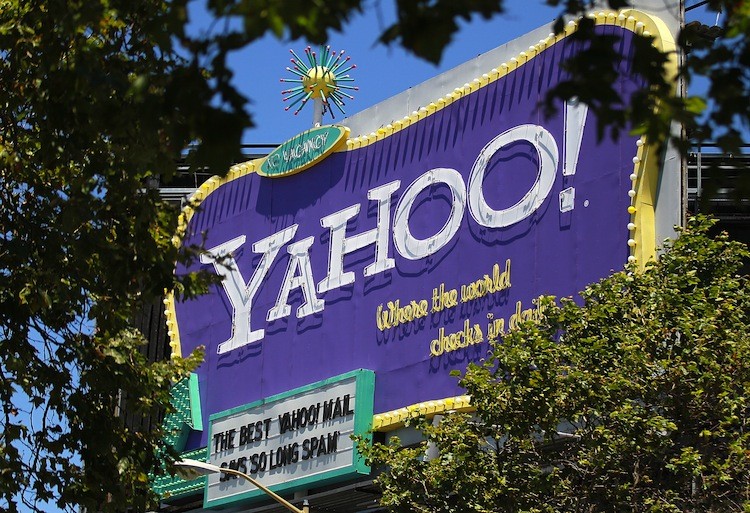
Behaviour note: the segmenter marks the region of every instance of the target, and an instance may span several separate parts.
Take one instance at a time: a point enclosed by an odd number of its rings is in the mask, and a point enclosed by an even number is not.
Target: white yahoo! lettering
[[[472,168],[468,185],[469,209],[472,216],[480,225],[491,228],[506,227],[521,221],[537,210],[547,197],[554,183],[558,162],[558,148],[552,134],[541,126],[528,124],[515,127],[497,136],[482,149]],[[537,151],[539,162],[538,172],[534,183],[527,193],[513,206],[500,210],[493,210],[486,201],[482,186],[488,161],[499,149],[516,141],[525,141],[531,143]]]
[[[315,239],[309,236],[288,246],[289,262],[274,306],[269,309],[266,319],[270,322],[290,315],[289,294],[295,289],[301,289],[304,300],[297,310],[297,317],[301,318],[324,310],[326,302],[317,295],[355,282],[355,273],[344,269],[344,256],[374,244],[375,260],[362,271],[365,276],[372,276],[396,267],[395,260],[389,256],[389,240],[391,233],[396,250],[402,257],[412,260],[422,259],[437,252],[451,241],[459,229],[468,203],[470,217],[481,226],[492,228],[508,227],[530,216],[542,205],[552,189],[558,165],[558,148],[553,135],[542,126],[527,124],[515,127],[495,137],[481,150],[471,169],[467,186],[458,170],[447,168],[433,168],[421,175],[409,185],[398,200],[391,225],[391,209],[393,194],[400,189],[400,181],[393,181],[369,190],[368,199],[377,203],[376,227],[354,235],[346,235],[347,223],[359,215],[361,204],[355,204],[320,219],[321,227],[329,229],[328,256],[328,274],[316,286],[310,261],[310,249]],[[252,249],[262,257],[249,282],[245,282],[232,254],[245,243],[245,235],[234,238],[211,249],[200,258],[203,264],[213,264],[233,309],[233,336],[218,346],[218,353],[224,353],[264,338],[264,329],[252,330],[250,314],[254,298],[282,247],[294,238],[299,225],[295,224],[252,244]],[[495,210],[488,204],[483,185],[488,163],[501,148],[517,141],[529,142],[536,149],[538,156],[537,179],[518,203],[505,209]],[[451,210],[445,223],[435,234],[424,239],[414,237],[409,226],[413,205],[419,194],[434,184],[446,184],[451,192]]]
[[[201,263],[207,264],[212,263],[217,273],[222,279],[222,284],[233,309],[233,323],[232,338],[218,345],[217,352],[221,354],[262,339],[265,333],[263,329],[251,330],[250,317],[253,300],[263,280],[266,276],[281,247],[292,239],[299,225],[295,224],[280,231],[253,244],[253,252],[263,255],[249,282],[246,283],[237,265],[233,254],[246,240],[244,235],[232,239],[211,249],[200,257]]]
[[[289,315],[291,310],[288,300],[291,290],[299,287],[302,291],[305,302],[297,309],[297,317],[301,318],[323,310],[324,302],[315,296],[315,289],[309,255],[309,249],[314,241],[314,237],[308,237],[289,246],[288,251],[290,257],[285,276],[283,280],[275,306],[269,310],[267,317],[269,322]]]
[[[345,255],[375,243],[375,262],[364,268],[364,276],[370,276],[395,267],[395,260],[388,257],[388,245],[389,237],[391,196],[400,186],[399,180],[368,190],[368,199],[378,201],[376,228],[354,236],[346,237],[346,227],[349,220],[354,218],[359,214],[360,205],[356,204],[324,217],[320,220],[322,227],[330,229],[330,243],[328,276],[318,284],[318,292],[321,293],[350,284],[356,280],[353,272],[343,272],[343,260]]]

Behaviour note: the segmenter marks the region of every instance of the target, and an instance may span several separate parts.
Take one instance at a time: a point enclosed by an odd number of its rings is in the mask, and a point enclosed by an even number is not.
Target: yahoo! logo
[[[466,182],[456,169],[440,167],[430,169],[418,177],[401,192],[401,180],[395,180],[368,190],[367,199],[375,203],[377,214],[376,227],[352,236],[346,234],[347,223],[359,215],[362,205],[355,204],[320,218],[321,227],[329,230],[327,275],[315,278],[310,259],[310,249],[314,241],[313,235],[295,239],[299,225],[294,224],[252,243],[252,251],[262,256],[248,281],[238,267],[232,253],[246,243],[246,235],[241,235],[211,248],[201,258],[202,264],[213,264],[216,273],[223,278],[222,286],[233,308],[233,330],[231,338],[218,345],[217,351],[221,354],[263,339],[266,331],[251,320],[253,301],[282,249],[289,253],[289,259],[275,303],[267,312],[266,321],[270,322],[289,316],[292,311],[288,301],[291,292],[299,288],[304,301],[296,310],[297,319],[325,310],[325,300],[319,296],[328,291],[351,284],[356,280],[355,273],[344,268],[344,256],[367,246],[375,246],[375,259],[364,268],[363,276],[372,276],[396,267],[395,259],[389,254],[390,239],[398,255],[409,260],[420,260],[437,252],[451,241],[459,229],[466,210],[473,221],[485,228],[504,228],[517,223],[533,214],[547,199],[553,187],[559,162],[558,145],[553,135],[544,127],[533,124],[523,124],[510,129],[493,138],[478,154]],[[516,142],[530,143],[538,154],[538,167],[535,181],[519,201],[510,207],[498,210],[490,206],[483,185],[489,161],[500,149]],[[450,190],[450,212],[443,226],[428,238],[416,238],[410,229],[409,220],[415,201],[421,192],[435,184],[442,184]],[[585,106],[569,106],[566,111],[580,115],[566,116],[566,149],[564,157],[563,174],[574,174],[585,118]]]

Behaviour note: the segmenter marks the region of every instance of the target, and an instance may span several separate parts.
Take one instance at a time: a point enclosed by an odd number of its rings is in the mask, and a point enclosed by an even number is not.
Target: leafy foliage
[[[613,61],[613,50],[619,38],[596,33],[592,22],[584,18],[575,37],[588,45],[566,64],[570,76],[551,92],[545,102],[546,111],[554,110],[554,99],[577,96],[596,112],[601,136],[607,129],[615,136],[619,130],[632,129],[657,141],[670,141],[684,153],[688,151],[689,142],[681,131],[674,128],[673,123],[680,123],[691,139],[715,141],[725,152],[738,152],[750,125],[750,108],[746,99],[750,90],[750,74],[748,70],[750,55],[750,8],[747,3],[728,0],[711,0],[695,4],[721,16],[721,24],[711,28],[694,21],[686,25],[677,37],[678,48],[684,54],[674,74],[669,68],[669,55],[660,51],[650,44],[651,37],[635,37],[632,57],[633,73],[644,81],[644,86],[625,103],[614,87],[618,78]],[[549,5],[563,5],[568,15],[584,15],[595,3],[576,0],[546,0]],[[689,95],[680,93],[680,81],[684,82],[685,91],[698,79],[706,80],[709,85],[707,94]],[[628,3],[621,0],[610,0],[608,5],[613,9],[623,8]],[[555,31],[562,30],[565,17],[561,16],[555,24]]]
[[[704,234],[710,223],[700,218],[668,245],[660,260],[639,273],[629,268],[585,289],[581,305],[567,298],[556,304],[550,301],[541,324],[527,323],[494,343],[484,364],[470,366],[461,380],[477,411],[473,414],[451,413],[439,422],[414,420],[428,441],[417,447],[402,449],[397,441],[363,449],[371,464],[387,466],[378,479],[383,491],[382,503],[393,511],[527,511],[532,512],[577,511],[748,511],[750,505],[750,339],[748,335],[750,296],[747,279],[736,274],[748,252],[743,245],[729,241],[725,234],[711,240]],[[435,458],[424,458],[429,443],[437,450]]]
[[[360,0],[209,0],[205,6],[217,20],[210,30],[196,34],[186,32],[192,2],[152,0],[0,0],[0,275],[4,283],[0,291],[0,506],[10,510],[43,508],[46,500],[65,508],[80,504],[95,511],[144,507],[149,498],[146,472],[157,469],[159,432],[143,433],[127,429],[118,419],[119,394],[127,395],[131,411],[150,411],[167,405],[169,385],[197,364],[199,357],[149,365],[137,351],[144,339],[130,325],[136,311],[172,288],[189,298],[205,289],[205,279],[191,276],[178,283],[172,272],[174,260],[191,258],[199,248],[177,248],[171,244],[178,212],[160,201],[148,184],[157,179],[168,182],[174,171],[174,160],[190,148],[190,164],[223,171],[239,155],[240,136],[251,123],[244,96],[234,87],[227,61],[229,54],[270,31],[278,37],[324,42],[332,31],[343,29],[349,17],[374,5]],[[645,133],[663,136],[674,119],[702,129],[703,138],[717,137],[727,150],[737,146],[740,130],[748,125],[748,3],[711,0],[708,8],[725,13],[719,40],[702,38],[686,30],[679,42],[692,53],[679,75],[687,79],[706,75],[710,80],[709,99],[673,97],[673,79],[664,74],[665,58],[642,41],[638,46],[645,87],[628,106],[607,88],[616,78],[598,70],[612,68],[606,40],[597,41],[584,22],[581,37],[592,41],[586,61],[570,62],[570,78],[555,94],[566,97],[583,94],[603,121],[617,130],[633,126]],[[462,21],[504,12],[503,0],[448,1],[396,0],[397,20],[383,32],[380,42],[398,44],[435,63]],[[568,13],[580,13],[590,5],[579,0],[547,0]],[[687,472],[692,453],[686,452],[669,473]],[[539,473],[534,480],[548,483],[556,472]],[[527,441],[520,445],[531,456],[539,449]],[[483,433],[461,443],[482,445]],[[611,8],[623,7],[622,0],[609,0]],[[509,490],[520,485],[515,481],[503,485]]]
[[[163,204],[147,185],[150,178],[174,174],[174,159],[190,141],[204,139],[204,129],[214,127],[225,115],[210,103],[208,79],[195,64],[177,57],[171,37],[185,22],[178,9],[155,0],[117,2],[0,2],[0,82],[3,92],[0,111],[0,313],[0,508],[11,511],[44,508],[46,500],[60,507],[83,506],[91,510],[125,509],[128,500],[142,509],[149,498],[147,472],[156,469],[161,432],[134,432],[118,416],[122,396],[127,396],[129,411],[149,413],[169,405],[169,386],[197,364],[200,356],[150,365],[140,351],[146,340],[129,326],[139,308],[154,301],[175,284],[173,264],[181,256],[170,240],[176,228],[176,209]],[[233,149],[237,150],[241,125],[235,124]],[[226,139],[231,141],[232,123],[222,125]]]

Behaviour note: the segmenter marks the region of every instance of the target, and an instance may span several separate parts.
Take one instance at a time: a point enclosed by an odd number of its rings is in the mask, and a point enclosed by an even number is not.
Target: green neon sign
[[[329,154],[338,149],[348,136],[349,129],[341,126],[330,125],[311,129],[301,133],[284,143],[271,153],[263,162],[258,172],[262,176],[276,178],[298,173],[325,159]]]

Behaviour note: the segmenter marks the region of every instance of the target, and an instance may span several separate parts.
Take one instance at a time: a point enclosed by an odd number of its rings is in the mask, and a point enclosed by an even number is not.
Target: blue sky
[[[351,74],[360,90],[353,93],[355,100],[350,100],[345,107],[347,114],[354,114],[474,57],[509,41],[546,23],[551,24],[558,11],[545,6],[541,0],[529,2],[511,0],[508,4],[508,13],[488,21],[478,18],[464,24],[452,43],[446,50],[440,65],[436,66],[407,53],[397,45],[387,47],[376,43],[377,37],[395,17],[392,0],[369,3],[379,6],[381,23],[374,6],[351,20],[342,33],[333,33],[329,43],[333,50],[345,50],[357,67]],[[252,102],[248,107],[257,126],[245,134],[244,143],[279,143],[310,127],[312,120],[311,105],[295,116],[289,111],[285,111],[281,91],[286,88],[278,79],[291,76],[284,68],[289,65],[289,48],[301,55],[307,43],[303,41],[279,41],[270,35],[234,55],[230,62],[236,74],[235,83]],[[323,123],[330,123],[330,118],[326,116]],[[342,117],[337,113],[336,121]]]
[[[378,36],[395,17],[393,0],[372,0],[363,2],[368,6],[363,14],[353,17],[340,33],[332,33],[329,43],[333,50],[345,50],[357,67],[351,74],[360,90],[354,93],[355,100],[347,102],[346,112],[350,115],[365,109],[406,89],[545,24],[551,25],[560,10],[546,6],[542,0],[525,1],[517,0],[506,0],[506,12],[487,21],[478,17],[461,25],[461,29],[447,49],[439,66],[433,65],[406,52],[397,45],[389,47],[376,43]],[[235,84],[251,101],[248,110],[253,116],[255,127],[246,132],[243,143],[278,144],[311,126],[312,117],[311,106],[306,107],[297,117],[284,109],[281,91],[287,87],[278,80],[291,74],[284,69],[289,63],[291,48],[300,55],[307,43],[303,41],[283,41],[269,35],[230,57],[230,64],[235,73]],[[706,14],[705,9],[697,9],[689,14],[691,18],[699,17],[706,23],[713,24],[716,14]],[[206,20],[196,15],[195,23],[200,24]],[[687,1],[690,6],[699,0]],[[327,116],[323,123],[331,122]],[[343,117],[337,114],[337,121]]]

